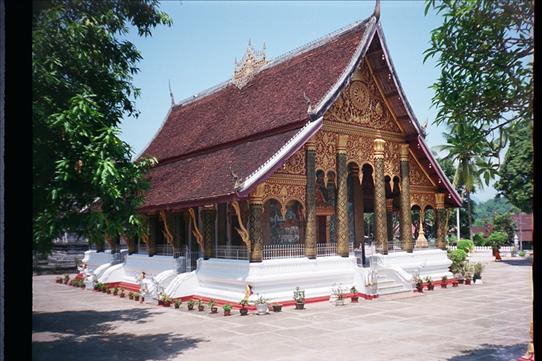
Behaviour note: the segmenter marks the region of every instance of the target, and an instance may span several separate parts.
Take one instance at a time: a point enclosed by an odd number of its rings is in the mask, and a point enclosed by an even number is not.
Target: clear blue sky
[[[271,2],[226,2],[166,1],[161,3],[161,9],[167,12],[173,20],[172,27],[159,27],[153,31],[153,37],[139,38],[132,32],[128,37],[142,52],[143,59],[139,64],[140,72],[135,77],[135,84],[143,93],[135,102],[141,113],[138,119],[125,119],[121,125],[122,139],[132,146],[136,154],[140,153],[150,141],[163,122],[170,106],[168,84],[170,80],[176,102],[231,78],[234,70],[234,60],[242,58],[250,38],[255,48],[260,49],[265,41],[267,57],[271,59],[344,26],[372,15],[375,0],[354,2]],[[394,65],[413,110],[421,124],[429,119],[427,142],[432,150],[443,142],[442,134],[443,128],[430,125],[437,112],[431,106],[432,90],[428,88],[438,77],[439,72],[433,59],[423,63],[423,51],[428,47],[431,30],[441,23],[440,17],[433,14],[424,17],[424,1],[385,1],[381,2],[381,22]],[[496,195],[492,186],[476,193],[473,198],[483,201]]]

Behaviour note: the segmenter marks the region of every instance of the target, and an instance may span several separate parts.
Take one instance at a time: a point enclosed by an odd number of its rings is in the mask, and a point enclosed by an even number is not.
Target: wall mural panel
[[[270,199],[276,199],[281,205],[282,215],[286,214],[287,209],[287,205],[291,200],[295,200],[299,202],[303,205],[305,204],[305,186],[303,185],[282,183],[278,183],[266,181],[264,184],[264,191],[263,201],[265,202]]]

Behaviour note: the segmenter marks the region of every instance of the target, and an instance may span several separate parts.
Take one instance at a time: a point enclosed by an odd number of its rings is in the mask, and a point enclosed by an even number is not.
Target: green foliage
[[[473,235],[473,242],[475,246],[485,246],[486,240],[482,233],[477,233]]]
[[[482,226],[486,224],[493,224],[493,220],[495,215],[507,213],[518,213],[520,209],[511,204],[508,199],[504,197],[496,196],[495,198],[479,203],[475,205],[473,214],[474,220],[473,224],[476,226]]]
[[[526,254],[527,253],[523,250],[522,250],[517,254],[521,257],[524,257]]]
[[[481,277],[482,272],[484,268],[484,265],[480,262],[478,262],[473,265],[473,278],[478,279],[482,278]]]
[[[528,213],[532,213],[533,193],[533,152],[532,129],[532,123],[522,123],[510,134],[510,145],[505,156],[504,162],[499,172],[500,179],[496,182],[495,187],[502,194],[509,199],[511,203],[522,211]]]
[[[448,258],[453,262],[450,266],[450,270],[453,274],[460,273],[463,271],[466,260],[466,255],[467,255],[465,251],[461,249],[455,249],[457,250],[449,251],[448,254]]]
[[[224,304],[223,309],[225,311],[231,311],[232,309],[232,305],[228,304]]]
[[[119,125],[124,116],[137,116],[134,101],[141,91],[132,85],[133,76],[138,72],[137,64],[142,55],[131,42],[125,40],[129,25],[133,26],[140,36],[150,36],[152,28],[160,24],[171,24],[169,17],[158,9],[158,0],[123,1],[58,0],[40,3],[34,10],[32,29],[32,73],[33,183],[33,248],[43,253],[50,252],[53,239],[68,231],[84,235],[92,242],[103,243],[104,235],[116,241],[121,235],[132,237],[144,231],[144,225],[136,210],[142,200],[143,192],[148,185],[143,175],[156,161],[152,159],[141,159],[136,162],[131,162],[132,152],[129,145],[119,139]]]
[[[474,249],[474,242],[469,239],[460,239],[457,243],[457,249],[463,250],[465,253],[469,253],[470,251]]]
[[[479,149],[472,156],[477,156],[485,163],[480,165],[487,182],[499,160],[499,152],[506,147],[508,135],[517,122],[532,119],[533,84],[532,70],[534,49],[533,29],[534,25],[533,0],[512,0],[492,1],[474,0],[462,1],[446,0],[440,1],[426,0],[426,15],[432,7],[443,19],[443,24],[432,31],[430,48],[425,51],[424,61],[435,56],[442,73],[436,83],[432,86],[435,91],[432,104],[438,108],[435,124],[445,123],[454,131],[464,125],[467,138],[464,143]]]
[[[499,231],[507,233],[507,242],[513,242],[515,232],[517,228],[515,222],[512,217],[511,213],[504,213],[506,214],[496,215],[493,223],[494,231]]]
[[[508,240],[508,236],[506,232],[496,231],[491,234],[487,239],[486,245],[488,246],[495,247],[493,248],[502,246],[506,244]]]

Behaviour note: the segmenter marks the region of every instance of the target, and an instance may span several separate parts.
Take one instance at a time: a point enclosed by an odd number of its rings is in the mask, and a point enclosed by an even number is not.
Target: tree
[[[508,242],[513,242],[515,232],[517,228],[515,222],[512,218],[512,216],[509,212],[504,214],[496,215],[493,222],[494,230],[495,231],[505,232],[507,234]]]
[[[441,68],[441,75],[433,87],[435,93],[432,104],[439,109],[434,123],[438,124],[445,123],[453,129],[457,126],[468,125],[473,135],[480,143],[479,156],[485,157],[488,165],[500,165],[500,151],[506,147],[508,135],[518,122],[532,122],[533,88],[532,70],[534,49],[534,16],[532,0],[506,0],[494,1],[474,0],[462,1],[446,0],[440,1],[426,0],[425,15],[432,8],[443,17],[443,24],[431,32],[431,45],[425,52],[424,62],[431,57],[438,57],[437,65]]]
[[[528,213],[532,213],[533,189],[533,153],[532,130],[532,124],[523,122],[519,124],[517,128],[510,134],[510,145],[505,156],[504,162],[499,172],[500,180],[496,182],[495,187],[500,193],[510,200],[511,203],[522,211]]]
[[[131,24],[141,36],[151,36],[151,29],[161,24],[171,24],[169,17],[158,9],[158,0],[105,0],[101,1],[79,0],[59,0],[47,2],[37,2],[33,15],[32,43],[33,105],[33,249],[43,252],[49,252],[53,240],[66,231],[83,234],[92,242],[105,239],[113,242],[121,236],[133,237],[144,232],[142,219],[138,216],[136,210],[148,185],[143,175],[156,160],[148,159],[132,162],[132,151],[129,145],[119,139],[119,124],[124,115],[137,116],[134,101],[141,91],[132,85],[132,76],[138,72],[136,65],[142,56],[132,43],[123,39]]]
[[[507,213],[518,213],[520,210],[509,202],[506,198],[498,195],[494,198],[480,203],[475,206],[474,211],[474,226],[482,226],[486,224],[492,224],[495,217],[495,215]]]
[[[475,130],[473,126],[465,122],[455,124],[450,133],[442,133],[447,143],[447,144],[440,146],[440,149],[448,152],[444,159],[452,162],[455,166],[455,171],[452,184],[457,188],[463,186],[463,193],[467,202],[467,206],[469,237],[472,241],[472,234],[470,230],[472,226],[472,209],[470,195],[474,190],[474,186],[484,187],[481,180],[482,176],[487,186],[497,172],[496,167],[490,164],[486,158],[482,157],[484,140],[480,138],[480,134]]]

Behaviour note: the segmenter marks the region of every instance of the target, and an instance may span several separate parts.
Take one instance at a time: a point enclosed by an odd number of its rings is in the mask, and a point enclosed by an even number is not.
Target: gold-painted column
[[[348,232],[347,187],[347,170],[346,159],[347,161],[346,147],[348,136],[344,135],[339,135],[338,139],[336,159],[337,167],[337,188],[336,211],[336,227],[335,234],[337,245],[337,254],[343,257],[348,257],[349,253],[348,240]]]
[[[357,249],[364,244],[364,211],[363,194],[363,190],[361,184],[361,180],[359,176],[362,170],[359,170],[357,174],[354,174],[354,185],[353,189],[354,207],[354,225],[355,233],[354,248]]]
[[[387,199],[386,200],[386,206],[387,224],[388,246],[393,245],[393,198],[389,198]]]
[[[446,250],[446,243],[445,239],[447,230],[446,229],[446,211],[444,206],[445,194],[443,193],[435,193],[436,205],[437,230],[436,239],[437,237],[437,247],[443,250]]]
[[[375,217],[375,239],[377,246],[382,246],[382,254],[386,255],[388,252],[388,244],[386,206],[385,179],[384,172],[384,147],[385,141],[382,139],[374,139],[374,146],[375,170],[375,177],[374,181],[375,193],[374,211]]]
[[[263,184],[259,184],[256,188],[255,192],[250,195],[249,200],[249,237],[252,242],[251,245],[250,262],[262,262],[263,256],[262,250],[263,244],[263,230],[262,226],[263,218]]]
[[[424,229],[425,212],[423,208],[424,207],[420,207],[419,220],[419,225],[418,238],[417,236],[415,247],[418,248],[427,248],[428,244],[427,240],[425,236]]]
[[[409,170],[409,144],[400,144],[400,167],[401,179],[400,202],[400,230],[401,242],[403,246],[403,249],[410,253],[413,251],[412,222],[411,214],[410,193]]]
[[[310,259],[315,259],[316,257],[317,226],[316,211],[315,186],[316,178],[315,162],[316,152],[315,141],[311,139],[305,145],[306,153],[305,151],[306,159],[306,188],[305,199],[306,227],[304,244],[305,248],[305,256]]]
[[[201,208],[202,223],[204,242],[204,259],[206,260],[214,256],[215,234],[216,206],[212,205],[213,206],[205,206]]]

